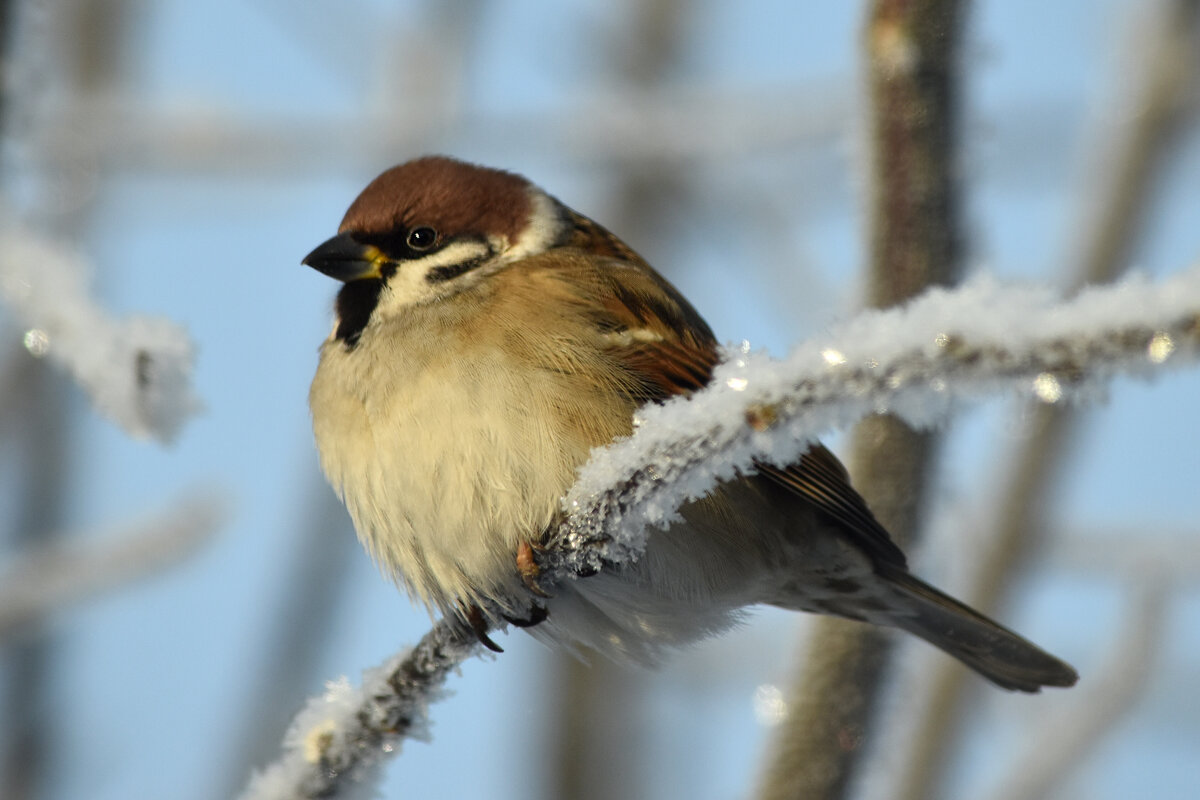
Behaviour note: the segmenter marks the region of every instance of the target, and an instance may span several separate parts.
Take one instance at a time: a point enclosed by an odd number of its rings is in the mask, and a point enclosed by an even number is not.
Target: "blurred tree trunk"
[[[16,458],[20,464],[17,512],[11,518],[11,546],[17,550],[48,545],[64,528],[66,521],[64,507],[70,474],[67,467],[71,438],[66,394],[69,385],[47,363],[29,358],[22,368],[13,370],[17,385],[5,390],[21,392],[21,398],[9,410],[20,422],[11,435],[14,440],[6,449],[10,458]],[[0,795],[7,800],[27,800],[43,796],[45,779],[51,773],[58,735],[56,728],[58,698],[52,688],[58,643],[52,633],[42,625],[32,625],[7,643],[2,705],[5,719],[0,778]]]
[[[615,664],[603,657],[593,657],[588,664],[569,654],[556,655],[561,700],[556,704],[560,715],[554,723],[555,772],[548,787],[550,797],[577,800],[641,796],[645,746],[640,734],[651,728],[639,713],[647,705],[639,697],[647,692],[648,673]],[[612,56],[620,82],[635,90],[652,91],[665,80],[677,59],[689,10],[689,0],[649,0],[629,3],[625,17],[630,28],[612,40]],[[618,174],[612,195],[611,213],[602,221],[637,250],[641,242],[663,241],[664,208],[676,201],[680,178],[660,164],[637,164]]]
[[[1200,0],[1163,0],[1149,7],[1150,25],[1139,26],[1130,50],[1139,54],[1141,72],[1129,98],[1120,98],[1111,118],[1129,121],[1117,127],[1092,159],[1102,182],[1086,195],[1081,232],[1065,262],[1069,287],[1075,291],[1087,284],[1112,282],[1128,268],[1130,257],[1140,237],[1152,199],[1174,151],[1171,146],[1184,122],[1196,114],[1188,95],[1197,85],[1195,77],[1200,61]],[[1002,480],[1002,490],[987,549],[977,560],[981,567],[970,584],[966,602],[988,614],[1003,605],[1012,577],[1027,563],[1040,542],[1084,419],[1080,410],[1042,402],[1027,410],[1025,435]],[[937,663],[931,678],[933,692],[916,725],[895,797],[905,800],[925,800],[935,795],[958,750],[956,746],[963,723],[967,672],[952,662]]]
[[[958,0],[876,0],[871,7],[865,35],[870,83],[871,190],[869,228],[870,262],[866,298],[868,306],[881,308],[903,302],[930,286],[952,283],[959,274],[962,249],[957,151],[959,74],[958,51],[964,13]],[[773,748],[760,796],[765,800],[845,797],[866,745],[890,653],[889,633],[857,623],[822,617],[817,623],[790,693],[789,717]],[[895,418],[884,416],[867,419],[856,428],[849,466],[856,486],[901,547],[913,544],[921,525],[927,479],[936,450],[937,434],[915,431]]]
[[[68,467],[73,441],[66,382],[43,361],[26,364],[17,387],[8,387],[25,395],[16,410],[23,421],[13,453],[20,460],[22,485],[18,509],[13,519],[12,545],[17,549],[48,544],[66,528],[71,473]],[[7,653],[9,669],[3,689],[7,737],[3,744],[0,794],[8,800],[43,797],[47,778],[54,773],[54,759],[60,751],[55,721],[61,717],[60,698],[54,688],[57,646],[50,631],[34,626],[24,631]],[[86,103],[115,86],[122,57],[121,36],[126,30],[122,3],[101,3],[96,0],[77,0],[67,4],[53,32],[62,60],[54,65],[56,79],[66,82],[72,102]],[[85,168],[68,175],[52,175],[53,185],[42,185],[42,205],[34,212],[42,226],[68,242],[78,239],[94,204],[93,172]],[[14,31],[17,7],[3,1],[0,22],[4,45],[3,70],[11,74],[15,57],[44,57],[26,42],[23,55],[15,53]],[[37,103],[32,90],[5,82],[4,111],[5,135],[12,135],[10,124],[14,102]],[[37,111],[23,108],[19,113],[37,119]],[[21,132],[37,142],[37,130]]]

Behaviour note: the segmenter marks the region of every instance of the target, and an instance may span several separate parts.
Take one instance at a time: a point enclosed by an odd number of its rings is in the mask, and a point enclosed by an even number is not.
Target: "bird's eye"
[[[407,236],[406,243],[412,250],[425,250],[433,246],[437,238],[437,233],[433,228],[426,226],[422,226],[413,229]]]

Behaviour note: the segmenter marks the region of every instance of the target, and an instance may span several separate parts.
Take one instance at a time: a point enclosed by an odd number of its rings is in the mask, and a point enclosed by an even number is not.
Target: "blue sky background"
[[[473,3],[159,1],[135,3],[120,92],[130,123],[186,115],[202,138],[201,120],[276,132],[287,154],[287,137],[329,132],[302,157],[262,166],[234,152],[220,169],[198,159],[92,160],[94,194],[77,245],[95,263],[97,293],[116,312],[163,314],[187,327],[199,346],[195,382],[207,408],[170,448],[130,440],[72,396],[76,458],[71,467],[71,522],[84,530],[122,522],[198,483],[217,486],[233,499],[233,519],[202,552],[176,568],[54,617],[57,748],[48,798],[217,798],[239,782],[229,771],[261,707],[254,681],[276,647],[272,631],[295,600],[297,541],[327,491],[318,474],[305,399],[336,286],[298,261],[330,234],[359,189],[381,169],[430,149],[521,171],[582,212],[606,221],[618,170],[562,142],[538,145],[489,133],[490,121],[587,113],[590,97],[619,90],[619,42],[630,33],[619,2],[490,2],[463,45],[470,54],[446,90],[436,64],[448,49],[439,17]],[[805,93],[816,114],[845,105],[830,138],[685,165],[698,202],[665,209],[669,235],[633,242],[694,301],[723,340],[747,339],[776,353],[854,311],[864,257],[860,3],[692,3],[685,43],[663,91],[723,90],[731,96]],[[1090,161],[1094,145],[1117,123],[1108,104],[1128,76],[1127,34],[1143,4],[1128,0],[1042,2],[974,2],[968,34],[965,138],[971,265],[1013,279],[1060,282],[1090,179],[1105,168]],[[646,797],[750,797],[770,732],[753,715],[756,687],[787,682],[807,621],[764,610],[738,631],[679,655],[662,672],[639,676],[638,730]],[[1146,537],[1180,530],[1200,536],[1200,437],[1195,414],[1200,378],[1193,369],[1148,382],[1120,381],[1093,411],[1052,521],[1072,535],[1119,532]],[[538,755],[547,743],[556,664],[533,639],[512,633],[500,658],[469,662],[435,709],[432,743],[410,743],[388,769],[386,797],[529,797],[539,789]],[[1194,582],[1173,594],[1164,646],[1141,704],[1108,735],[1059,797],[1188,797],[1200,783],[1200,705],[1192,677],[1200,668],[1200,595]],[[333,627],[296,708],[327,679],[370,667],[422,634],[429,622],[352,546],[324,580],[345,582],[331,597]],[[1004,619],[1090,675],[1105,658],[1123,611],[1124,586],[1108,576],[1048,566],[1034,570]],[[966,413],[953,429],[935,499],[939,545],[970,559],[970,538],[955,527],[983,517],[1013,431],[1010,403],[1002,399]],[[1071,693],[1024,699],[979,686],[970,695],[975,720],[949,796],[978,796],[1009,763],[1031,715],[1053,725]],[[1200,140],[1192,127],[1178,149],[1133,260],[1146,273],[1166,275],[1200,258]],[[381,152],[363,143],[388,127],[435,121],[442,102],[458,108],[418,147]],[[917,557],[918,571],[952,587],[946,556]],[[778,216],[770,240],[743,213],[760,203]],[[17,151],[8,161],[33,186],[46,178]],[[353,538],[347,522],[327,535]]]

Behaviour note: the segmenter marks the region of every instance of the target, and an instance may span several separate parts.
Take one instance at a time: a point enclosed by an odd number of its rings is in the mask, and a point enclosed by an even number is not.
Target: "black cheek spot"
[[[449,281],[481,265],[486,261],[486,257],[481,257],[455,264],[451,264],[430,269],[425,278],[427,282],[432,284]]]
[[[338,293],[336,304],[338,324],[334,337],[341,340],[349,347],[353,348],[366,326],[377,304],[384,284],[383,280],[370,279],[348,282]]]

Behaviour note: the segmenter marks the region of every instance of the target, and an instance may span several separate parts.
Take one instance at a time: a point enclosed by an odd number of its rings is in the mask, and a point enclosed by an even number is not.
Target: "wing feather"
[[[674,396],[691,394],[709,383],[719,358],[716,338],[700,316],[671,284],[644,264],[613,260],[613,269],[604,273],[605,284],[598,293],[601,309],[593,320],[618,363],[625,365],[631,374],[635,397],[640,402],[660,402]],[[849,481],[849,474],[836,457],[821,444],[814,444],[795,462],[783,468],[756,461],[755,468],[762,477],[788,490],[844,529],[863,551],[880,562],[905,568],[907,559]]]

